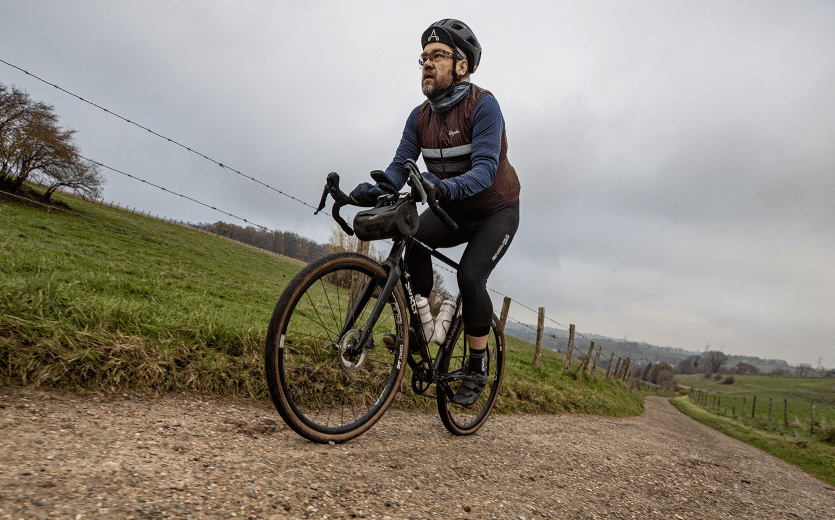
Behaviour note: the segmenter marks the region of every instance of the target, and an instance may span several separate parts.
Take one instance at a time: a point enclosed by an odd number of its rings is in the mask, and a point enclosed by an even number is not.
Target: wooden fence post
[[[591,372],[591,373],[592,378],[595,374],[601,351],[601,347],[599,344],[597,350],[595,357],[592,367]]]
[[[756,404],[757,397],[756,394],[753,398],[752,411],[751,416],[752,420],[755,416]]]
[[[511,301],[511,298],[505,296],[504,299],[500,319],[502,331],[504,331]]]
[[[787,429],[788,425],[788,421],[787,406],[787,399],[784,399],[784,425]]]
[[[570,363],[574,344],[575,326],[574,324],[570,324],[569,329],[569,336],[568,347],[566,355],[565,362],[564,375],[568,374],[570,367]]]
[[[612,374],[612,379],[615,380],[619,377],[619,372],[622,361],[622,357],[619,357],[615,368]]]
[[[772,410],[773,398],[769,398],[769,405],[768,418],[768,422],[770,423],[772,419]]]
[[[627,357],[626,361],[625,366],[623,369],[623,380],[626,381],[628,380],[628,370],[631,362],[631,358]]]
[[[608,364],[605,378],[608,379],[609,379],[610,372],[612,367],[612,363],[614,355],[614,353],[613,351],[610,355],[610,359]]]
[[[810,433],[814,434],[815,428],[815,404],[813,401],[811,404],[811,418],[810,429]]]
[[[586,370],[589,364],[589,360],[591,356],[594,346],[593,340],[590,344],[589,350],[582,363],[578,366],[577,373],[579,374],[586,375]]]
[[[736,417],[735,406],[735,398],[733,399],[732,416],[735,417]]]
[[[536,342],[536,347],[535,354],[533,362],[533,367],[538,369],[540,362],[542,347],[542,343],[544,331],[544,319],[545,311],[543,306],[539,308],[538,322]]]

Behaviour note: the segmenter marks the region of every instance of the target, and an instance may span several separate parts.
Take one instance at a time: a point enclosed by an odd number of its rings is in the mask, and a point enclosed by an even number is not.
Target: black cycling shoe
[[[487,374],[483,372],[467,373],[467,375],[471,379],[465,379],[454,395],[450,402],[457,405],[464,406],[470,406],[476,402],[486,386],[487,380]]]

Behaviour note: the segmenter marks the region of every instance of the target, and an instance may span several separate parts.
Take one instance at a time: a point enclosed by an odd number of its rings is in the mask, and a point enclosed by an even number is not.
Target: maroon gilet
[[[483,96],[493,96],[490,92],[472,84],[470,89],[463,99],[446,113],[434,113],[427,100],[419,108],[417,122],[417,133],[422,155],[428,170],[442,180],[465,174],[472,169],[473,114],[479,101]],[[476,220],[512,205],[519,199],[520,183],[517,175],[507,158],[507,141],[503,130],[496,174],[492,185],[469,197],[441,204],[454,217],[470,220]]]

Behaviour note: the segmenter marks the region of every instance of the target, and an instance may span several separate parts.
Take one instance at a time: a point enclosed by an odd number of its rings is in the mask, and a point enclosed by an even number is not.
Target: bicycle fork
[[[366,322],[358,341],[344,350],[343,356],[355,356],[363,352],[373,332],[373,328],[392,294],[399,277],[399,267],[390,265],[389,277],[377,296],[377,300]],[[344,339],[349,332],[354,329],[358,316],[378,289],[380,280],[376,278],[370,278],[362,290],[346,318],[345,324],[339,335],[339,339]]]

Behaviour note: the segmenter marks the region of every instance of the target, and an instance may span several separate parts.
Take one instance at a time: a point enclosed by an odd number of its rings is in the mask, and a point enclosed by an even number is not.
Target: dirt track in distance
[[[474,437],[456,438],[447,433],[436,415],[390,412],[365,435],[343,445],[312,445],[286,428],[273,408],[265,403],[227,402],[190,397],[149,398],[133,395],[107,398],[20,388],[0,388],[0,518],[391,518],[532,518],[827,519],[835,518],[835,490],[793,466],[706,427],[678,412],[666,399],[649,397],[643,415],[622,419],[582,416],[493,416]]]

